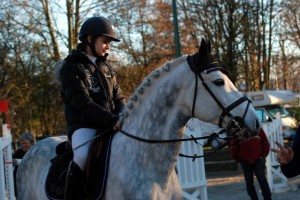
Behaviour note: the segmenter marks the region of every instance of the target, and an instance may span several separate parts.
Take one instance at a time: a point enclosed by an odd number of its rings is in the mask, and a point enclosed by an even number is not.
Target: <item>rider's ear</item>
[[[90,35],[88,35],[87,38],[88,43],[91,43],[92,41],[92,36]]]

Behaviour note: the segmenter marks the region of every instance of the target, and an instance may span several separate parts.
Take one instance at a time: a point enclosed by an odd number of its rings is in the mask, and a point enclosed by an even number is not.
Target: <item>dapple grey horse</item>
[[[129,99],[124,110],[119,117],[123,125],[122,131],[117,133],[113,138],[105,196],[105,200],[175,200],[182,199],[182,191],[175,170],[176,163],[182,141],[175,141],[183,138],[186,123],[192,117],[224,127],[228,130],[238,130],[237,134],[244,134],[255,135],[259,126],[254,108],[248,100],[240,93],[218,65],[211,53],[211,43],[202,40],[199,50],[195,55],[186,55],[168,62],[148,75]],[[50,164],[49,160],[55,156],[55,146],[62,141],[66,140],[66,137],[54,137],[38,142],[26,155],[19,168],[17,184],[19,200],[47,200],[44,189],[44,183]],[[171,140],[175,142],[162,142]]]

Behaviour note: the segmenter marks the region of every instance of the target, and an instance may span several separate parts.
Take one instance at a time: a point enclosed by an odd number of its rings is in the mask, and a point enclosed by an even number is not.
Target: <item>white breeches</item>
[[[72,136],[72,147],[73,149],[77,147],[87,141],[91,139],[96,135],[97,131],[96,129],[86,128],[80,128],[75,131]],[[86,167],[86,163],[88,156],[90,148],[93,142],[90,142],[86,144],[75,150],[74,151],[74,156],[73,161],[80,167],[82,171],[85,171]]]

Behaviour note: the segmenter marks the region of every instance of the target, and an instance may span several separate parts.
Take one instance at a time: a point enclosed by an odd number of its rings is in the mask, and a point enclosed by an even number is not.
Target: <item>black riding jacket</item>
[[[124,96],[116,80],[115,74],[112,68],[107,62],[106,57],[97,58],[97,65],[93,64],[91,60],[82,52],[75,50],[65,58],[64,63],[60,71],[61,91],[61,95],[64,102],[65,115],[68,125],[68,135],[70,139],[74,131],[80,128],[92,128],[100,130],[105,130],[112,127],[118,119],[118,113],[121,111],[125,104]],[[94,65],[95,69],[94,73],[89,66]]]

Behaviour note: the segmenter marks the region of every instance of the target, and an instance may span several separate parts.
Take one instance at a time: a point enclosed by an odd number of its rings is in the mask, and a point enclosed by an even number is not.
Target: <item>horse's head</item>
[[[239,92],[233,84],[224,73],[226,71],[219,66],[217,61],[211,53],[211,44],[203,39],[198,53],[188,57],[188,62],[192,70],[195,74],[196,79],[194,100],[193,104],[192,113],[193,116],[205,121],[211,121],[218,124],[220,128],[225,128],[229,135],[234,136],[234,135],[241,136],[255,136],[259,127],[259,123],[254,108],[249,100]],[[197,87],[202,87],[205,89],[202,91],[207,93],[208,98],[202,98],[198,101],[196,96],[203,95],[198,93],[203,90],[198,90]],[[213,106],[218,107],[219,113],[210,112],[204,108]],[[200,113],[204,111],[208,115],[201,119]],[[196,107],[196,103],[205,104]],[[199,84],[198,78],[201,80]]]

